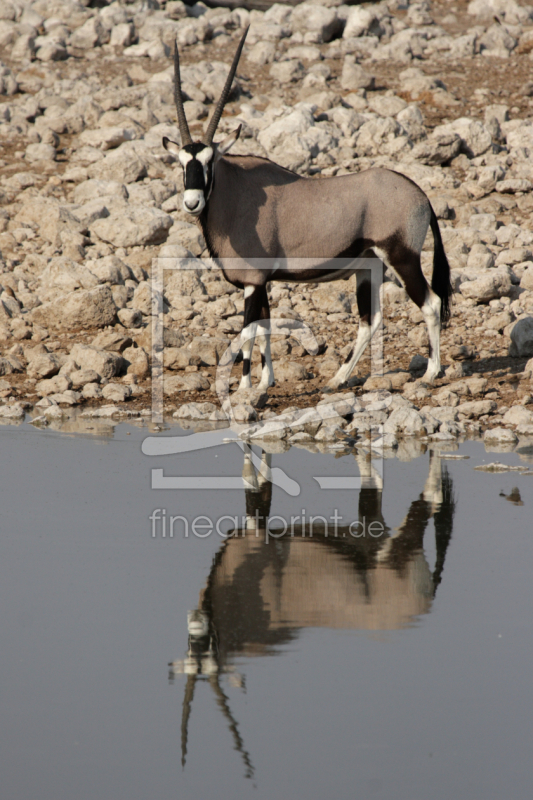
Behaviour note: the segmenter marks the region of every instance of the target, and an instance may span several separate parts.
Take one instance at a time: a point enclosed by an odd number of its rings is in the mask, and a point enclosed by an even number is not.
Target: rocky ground
[[[369,355],[361,361],[346,393],[329,399],[327,415],[318,411],[325,385],[350,349],[357,327],[354,280],[323,285],[273,284],[270,294],[274,317],[305,322],[317,336],[320,354],[311,356],[289,331],[272,344],[277,384],[266,397],[241,396],[237,416],[242,423],[258,420],[271,428],[250,428],[247,434],[281,440],[347,441],[383,423],[381,446],[394,448],[399,436],[416,435],[445,441],[480,433],[502,443],[533,434],[533,179],[530,159],[533,154],[533,8],[507,0],[410,2],[402,0],[351,6],[328,0],[292,6],[277,4],[265,12],[183,5],[181,0],[101,3],[60,0],[2,0],[0,7],[0,418],[15,419],[31,408],[43,422],[64,417],[81,408],[86,415],[149,414],[152,400],[151,368],[159,360],[152,347],[154,259],[165,258],[163,301],[164,411],[180,418],[221,419],[215,381],[218,360],[242,326],[243,298],[208,261],[202,236],[181,209],[181,169],[161,144],[163,135],[179,142],[172,95],[171,45],[177,36],[181,53],[185,108],[193,133],[202,134],[213,102],[217,100],[243,27],[251,25],[236,85],[219,128],[219,135],[243,123],[243,134],[233,152],[263,154],[301,174],[316,177],[386,166],[408,175],[426,191],[439,217],[455,290],[452,321],[443,334],[443,375],[432,388],[421,383],[428,343],[422,315],[393,281],[384,285],[384,377],[371,376]],[[431,275],[433,245],[430,234],[423,254],[425,271]],[[283,411],[286,416],[277,430],[271,418]],[[229,385],[237,384],[238,364]]]

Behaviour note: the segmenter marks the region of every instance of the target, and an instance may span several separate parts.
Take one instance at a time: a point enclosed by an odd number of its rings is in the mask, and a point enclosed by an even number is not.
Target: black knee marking
[[[428,343],[428,352],[429,358],[430,360],[433,356],[433,348],[430,340]]]
[[[261,364],[263,369],[266,365],[266,358],[264,354],[262,352],[261,355]]]
[[[268,298],[266,286],[259,286],[254,288],[253,293],[245,298],[244,320],[243,327],[246,327],[250,324],[257,321],[270,318]]]
[[[245,298],[245,303],[243,329],[247,328],[248,325],[263,319],[270,319],[268,298],[266,286],[256,286],[251,294]],[[247,377],[250,373],[251,353],[250,351],[250,357],[243,358],[243,377]],[[262,363],[263,367],[265,363],[263,354],[261,354]]]
[[[346,357],[344,362],[345,364],[349,362],[352,359],[354,351],[354,348],[352,348],[348,355]]]
[[[370,282],[366,279],[359,283],[358,282],[356,293],[359,315],[361,323],[371,324],[370,323],[372,312],[372,291]]]

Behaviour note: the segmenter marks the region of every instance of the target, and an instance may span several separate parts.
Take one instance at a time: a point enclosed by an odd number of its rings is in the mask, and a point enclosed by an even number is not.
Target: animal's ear
[[[178,155],[181,149],[181,147],[176,143],[170,140],[166,137],[163,137],[162,142],[164,148],[168,151],[176,155]]]
[[[239,138],[242,127],[242,125],[239,125],[238,128],[227,137],[221,143],[217,145],[217,154],[220,156],[224,156],[231,148]]]

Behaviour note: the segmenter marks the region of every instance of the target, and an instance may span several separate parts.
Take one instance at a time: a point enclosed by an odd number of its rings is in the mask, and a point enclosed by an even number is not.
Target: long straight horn
[[[176,106],[182,147],[193,143],[186,118],[183,103],[183,99],[181,89],[181,84],[178,49],[178,44],[176,39],[174,53],[174,97]]]
[[[207,131],[205,135],[204,144],[211,146],[218,125],[225,105],[228,99],[237,67],[249,28],[249,25],[245,30],[238,47],[227,79],[217,106],[211,118]]]

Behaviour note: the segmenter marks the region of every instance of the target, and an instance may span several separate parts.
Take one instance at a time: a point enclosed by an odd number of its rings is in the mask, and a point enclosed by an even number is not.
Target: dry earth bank
[[[100,414],[138,413],[151,407],[153,258],[170,258],[175,269],[166,271],[163,296],[165,412],[205,420],[222,418],[214,383],[218,359],[242,325],[243,298],[208,261],[202,236],[181,209],[181,175],[174,158],[161,147],[162,135],[178,140],[172,94],[170,48],[176,36],[181,48],[186,109],[192,129],[201,135],[244,27],[252,23],[234,91],[221,122],[219,135],[243,123],[243,135],[234,152],[262,154],[306,176],[332,175],[384,165],[410,176],[428,193],[439,217],[455,288],[452,322],[443,334],[444,376],[431,388],[420,383],[428,343],[421,315],[393,280],[384,285],[384,377],[371,376],[369,356],[361,362],[344,398],[330,400],[331,415],[301,422],[301,409],[314,408],[355,337],[357,322],[354,279],[324,286],[273,284],[269,295],[275,316],[305,322],[316,334],[322,352],[311,357],[290,333],[273,345],[277,383],[267,398],[243,397],[236,416],[245,423],[290,409],[282,434],[270,431],[271,439],[327,441],[355,438],[385,423],[383,446],[394,447],[401,436],[416,435],[446,441],[489,430],[493,441],[514,445],[518,437],[533,436],[533,179],[530,160],[533,153],[533,7],[506,0],[410,3],[399,0],[353,6],[326,0],[294,6],[275,4],[266,12],[184,5],[180,0],[94,4],[64,0],[2,0],[0,16],[0,418],[15,419],[32,406],[45,423],[81,406]],[[426,274],[431,274],[432,242],[429,235],[423,255]]]

